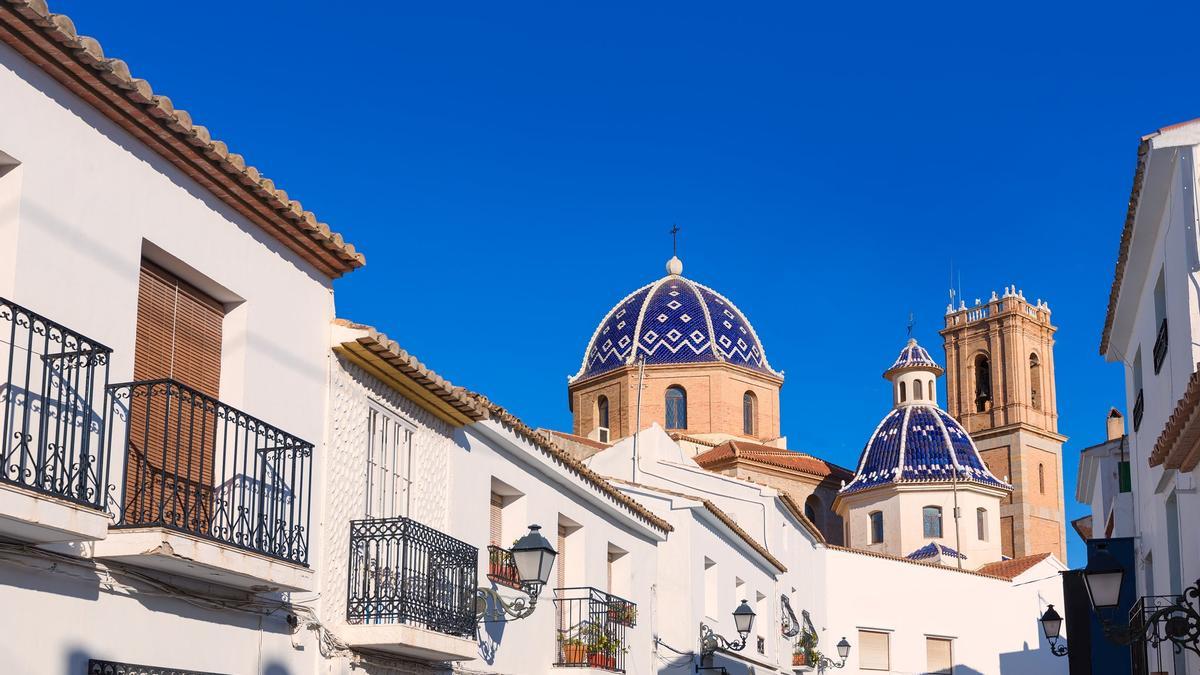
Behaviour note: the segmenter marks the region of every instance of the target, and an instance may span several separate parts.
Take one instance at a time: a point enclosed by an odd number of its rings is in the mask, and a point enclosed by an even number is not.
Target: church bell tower
[[[966,428],[991,472],[1012,484],[1015,490],[1001,504],[1001,553],[1013,558],[1049,552],[1066,563],[1062,446],[1067,437],[1058,434],[1053,349],[1055,328],[1051,323],[1049,305],[1039,300],[1030,304],[1015,286],[969,308],[962,302],[958,307],[948,306],[943,331],[947,378],[947,410]]]

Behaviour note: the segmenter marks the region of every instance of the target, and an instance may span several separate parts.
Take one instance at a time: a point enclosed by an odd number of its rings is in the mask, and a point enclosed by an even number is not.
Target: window
[[[987,541],[987,510],[983,508],[977,508],[977,531],[978,539],[982,541]]]
[[[884,527],[883,514],[879,511],[869,513],[870,529],[870,543],[875,544],[884,542]]]
[[[606,429],[610,428],[609,421],[609,403],[606,396],[600,395],[597,400],[597,413],[598,427]]]
[[[820,498],[816,495],[812,494],[805,500],[804,511],[805,515],[819,530],[821,517],[824,510],[823,504]]]
[[[900,402],[904,402],[907,400],[906,383],[902,381],[899,384],[899,398]]]
[[[1155,325],[1157,335],[1153,350],[1153,364],[1155,375],[1160,372],[1166,356],[1168,347],[1168,338],[1164,280],[1163,271],[1160,270],[1154,291]]]
[[[932,401],[935,397],[935,385],[934,380],[928,380],[928,389],[927,387],[928,398]]]
[[[1125,493],[1131,492],[1131,469],[1129,461],[1118,461],[1118,475],[1119,493]]]
[[[760,654],[766,655],[766,632],[769,626],[775,625],[772,622],[764,620],[762,621],[755,621],[754,628],[757,638],[756,650]],[[762,617],[768,617],[772,615],[766,594],[755,591],[755,597],[754,608],[757,616]]]
[[[704,560],[704,608],[705,616],[714,619],[719,616],[718,595],[718,569],[716,563],[707,557]]]
[[[502,516],[503,512],[504,499],[503,496],[493,491],[490,495],[489,518],[489,545],[502,547],[503,520]]]
[[[952,675],[953,671],[952,640],[943,638],[926,637],[927,671],[928,675]]]
[[[914,400],[920,400],[924,398],[923,387],[923,382],[920,380],[914,380]]]
[[[985,354],[980,354],[976,356],[974,364],[976,397],[975,398],[977,412],[986,412],[992,400],[992,394],[990,366],[990,358]]]
[[[1044,464],[1039,463],[1038,468],[1039,493],[1045,494],[1045,477]]]
[[[940,538],[943,536],[942,525],[942,511],[941,507],[935,506],[927,506],[923,508],[923,522],[924,536],[928,538]]]
[[[757,408],[755,394],[750,391],[746,391],[743,397],[743,430],[746,435],[752,435],[755,433]]]
[[[411,445],[413,429],[395,415],[372,403],[368,410],[366,517],[371,518],[383,518],[404,517],[408,515],[410,484]]]
[[[882,631],[858,630],[859,658],[859,668],[865,670],[890,670],[890,634]]]
[[[666,411],[666,429],[687,429],[687,410],[686,393],[683,388],[676,385],[668,388],[665,395]]]
[[[1133,428],[1135,432],[1139,431],[1142,418],[1144,411],[1143,386],[1142,365],[1141,350],[1140,347],[1136,351],[1132,366],[1133,392],[1135,399],[1135,403],[1133,409]]]
[[[1029,368],[1030,390],[1031,403],[1032,407],[1040,410],[1042,407],[1041,394],[1041,384],[1040,363],[1036,353],[1031,353],[1029,357]]]

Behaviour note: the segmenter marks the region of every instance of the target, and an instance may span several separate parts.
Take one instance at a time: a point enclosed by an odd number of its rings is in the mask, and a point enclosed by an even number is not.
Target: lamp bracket
[[[1200,579],[1179,594],[1160,596],[1145,596],[1139,599],[1130,612],[1128,624],[1123,626],[1114,624],[1101,615],[1101,621],[1106,639],[1121,645],[1130,645],[1136,642],[1147,642],[1156,646],[1164,642],[1170,642],[1176,655],[1186,649],[1200,656]]]
[[[539,589],[531,585],[523,585],[522,589],[529,595],[507,597],[499,593],[496,589],[480,587],[475,590],[476,601],[476,622],[503,622],[526,618],[535,611]]]
[[[746,636],[742,636],[740,640],[736,641],[731,641],[715,633],[711,627],[704,623],[700,623],[700,654],[702,658],[709,656],[719,650],[736,652],[744,649],[746,645]]]

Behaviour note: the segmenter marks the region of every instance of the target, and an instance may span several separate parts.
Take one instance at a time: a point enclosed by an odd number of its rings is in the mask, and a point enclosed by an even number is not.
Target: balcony
[[[1164,316],[1160,324],[1153,349],[1153,362],[1154,372],[1157,376],[1161,369],[1168,351],[1168,325],[1167,320]]]
[[[488,580],[500,586],[504,586],[511,589],[520,591],[524,590],[520,581],[520,576],[511,552],[506,549],[493,545],[489,545],[487,550],[489,555]]]
[[[104,509],[105,460],[103,403],[111,350],[97,342],[6,299],[0,298],[0,455],[0,535],[34,543],[103,539],[109,521]]]
[[[115,523],[107,539],[96,544],[95,555],[216,583],[255,590],[310,590],[313,574],[307,569],[310,508],[312,445],[177,381],[167,379],[119,384],[109,386],[110,419],[108,446],[121,465],[113,477]]]
[[[469,660],[477,656],[475,601],[479,549],[408,518],[389,518],[351,521],[346,627],[338,632],[352,647],[392,653],[412,658],[445,661]]]
[[[594,588],[582,587],[556,589],[554,599],[557,623],[557,645],[555,667],[566,668],[589,668],[621,673],[625,672],[626,636],[627,629],[636,626],[637,612],[636,604]]]

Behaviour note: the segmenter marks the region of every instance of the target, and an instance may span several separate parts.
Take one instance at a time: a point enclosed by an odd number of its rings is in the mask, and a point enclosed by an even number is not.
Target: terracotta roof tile
[[[1088,515],[1071,521],[1072,526],[1079,535],[1084,541],[1093,538],[1093,529],[1092,516]]]
[[[1033,555],[990,563],[981,566],[977,571],[982,574],[1003,578],[1011,580],[1028,570],[1051,555],[1050,553],[1042,553]]]
[[[824,536],[811,520],[805,515],[803,509],[787,491],[780,490],[780,499],[792,514],[818,542],[825,544],[827,542]]]
[[[943,565],[939,563],[908,559],[908,558],[871,551],[829,544],[828,549],[888,560],[956,573],[967,574],[1005,581],[1011,580],[1001,576],[976,570],[960,569],[956,567]]]
[[[708,469],[720,467],[741,460],[757,462],[791,470],[822,478],[849,479],[855,475],[852,471],[807,454],[796,451],[743,441],[727,441],[695,457],[694,460],[702,467]]]
[[[190,114],[176,107],[167,96],[155,94],[147,81],[133,77],[126,62],[106,56],[98,41],[90,37],[77,35],[73,22],[65,15],[50,13],[44,0],[0,0],[0,42],[7,44],[96,109],[151,148],[237,211],[329,276],[336,277],[366,264],[364,256],[295,200],[219,140],[213,139],[209,129],[194,123]]]
[[[1200,461],[1200,363],[1190,377],[1186,388],[1156,442],[1149,459],[1150,467],[1165,464],[1166,468],[1192,472]]]
[[[548,433],[558,436],[566,440],[600,450],[603,450],[612,447],[608,444],[582,436],[570,433],[554,430],[546,429]]]
[[[1108,349],[1120,288],[1123,281],[1135,219],[1143,185],[1147,158],[1150,147],[1149,140],[1155,133],[1142,138],[1138,146],[1134,177],[1118,251],[1114,274],[1100,345],[1100,354],[1105,355]]]

